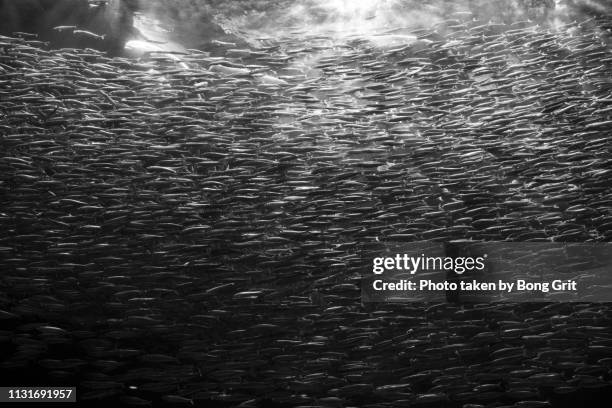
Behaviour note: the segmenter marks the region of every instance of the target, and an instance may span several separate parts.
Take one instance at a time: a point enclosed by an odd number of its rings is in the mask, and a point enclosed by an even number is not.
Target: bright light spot
[[[159,45],[148,42],[141,40],[131,40],[126,43],[125,48],[130,51],[144,52],[163,51]]]
[[[158,21],[142,14],[136,14],[134,21],[134,27],[137,34],[136,37],[127,42],[125,46],[126,51],[130,52],[136,55],[141,55],[147,53],[165,53],[170,58],[180,63],[183,68],[187,69],[188,67],[181,59],[178,55],[172,53],[178,53],[185,52],[185,48],[170,39],[168,30],[164,29]]]
[[[373,16],[376,11],[382,3],[386,1],[374,0],[328,0],[322,4],[322,7],[331,9],[342,15],[349,17],[358,16],[368,17]]]

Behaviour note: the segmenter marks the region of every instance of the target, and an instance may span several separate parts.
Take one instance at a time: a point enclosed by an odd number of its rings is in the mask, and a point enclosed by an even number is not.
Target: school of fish
[[[111,57],[93,49],[49,49],[32,35],[0,38],[0,370],[18,384],[76,386],[82,404],[141,406],[334,407],[515,407],[584,406],[612,394],[612,309],[606,304],[576,303],[474,304],[361,304],[359,282],[388,242],[472,240],[538,242],[605,242],[612,239],[612,143],[612,58],[609,20],[596,21],[599,31],[577,22],[558,30],[528,22],[497,24],[457,18],[430,30],[386,33],[399,39],[396,45],[382,47],[357,37],[341,45],[322,34],[265,39],[249,49],[222,42],[223,57],[196,50],[176,54],[150,53],[139,59]]]

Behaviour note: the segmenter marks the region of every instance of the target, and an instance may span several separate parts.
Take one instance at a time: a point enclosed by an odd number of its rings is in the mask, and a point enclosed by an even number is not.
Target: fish
[[[236,45],[236,43],[223,41],[214,39],[210,41],[211,44],[224,47],[235,47]]]
[[[73,31],[77,29],[77,26],[71,25],[61,25],[59,26],[53,27],[53,29],[60,32],[67,31]]]
[[[98,40],[104,40],[106,37],[106,35],[100,35],[86,30],[74,29],[72,32],[73,34],[78,36],[82,36]]]

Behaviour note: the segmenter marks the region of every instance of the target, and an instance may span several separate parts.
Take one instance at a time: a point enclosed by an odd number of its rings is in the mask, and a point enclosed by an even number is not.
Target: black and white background
[[[365,0],[227,1],[203,0],[0,0],[0,358],[1,386],[76,386],[79,406],[318,407],[547,407],[606,406],[612,392],[612,308],[605,302],[465,302],[453,297],[432,302],[362,302],[360,283],[374,259],[390,247],[425,241],[447,244],[459,241],[504,243],[537,272],[539,243],[607,243],[612,237],[611,153],[612,107],[611,3],[602,0],[460,1]],[[588,276],[611,272],[583,261],[572,264],[573,271]],[[609,293],[612,287],[601,284],[598,293]]]

